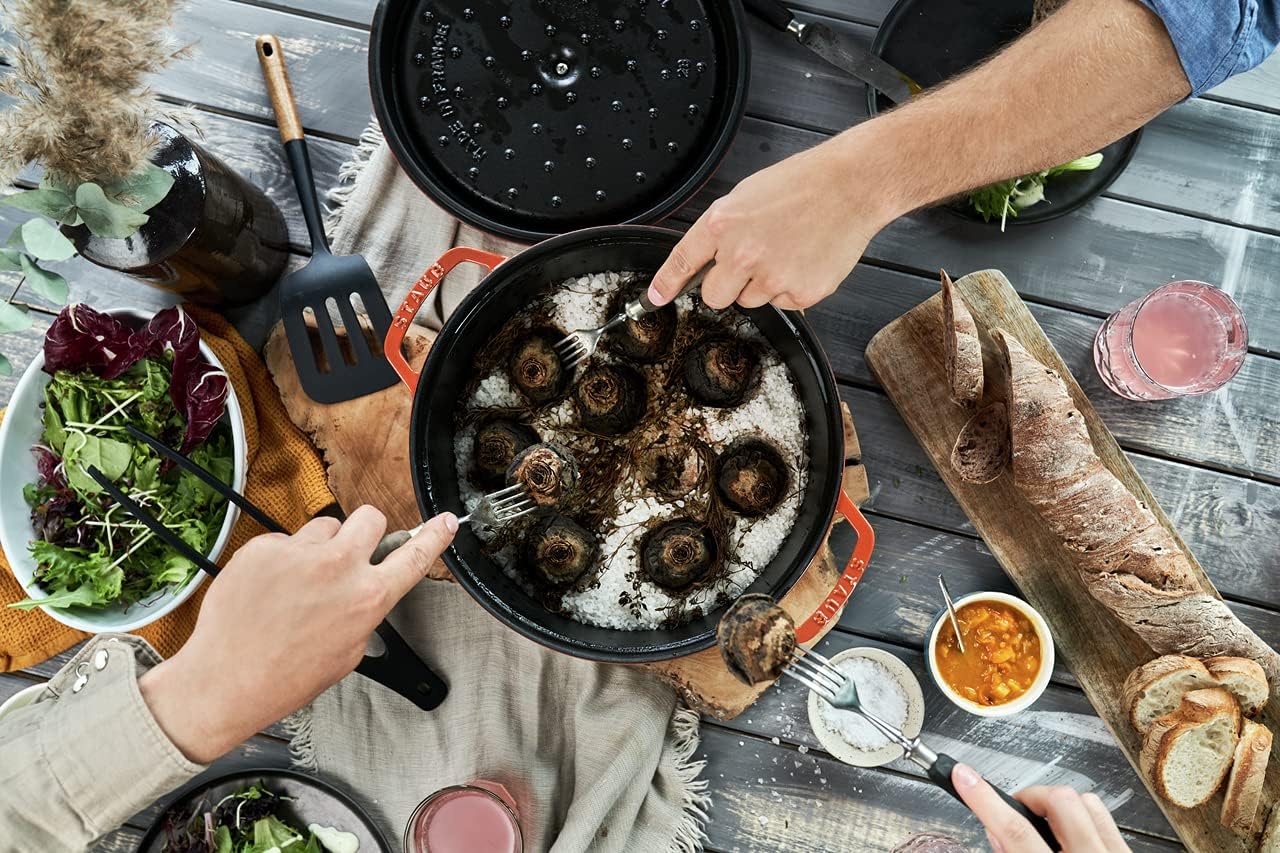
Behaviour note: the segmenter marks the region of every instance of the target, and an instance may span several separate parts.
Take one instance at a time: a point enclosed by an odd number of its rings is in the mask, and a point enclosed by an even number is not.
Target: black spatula
[[[306,143],[287,74],[281,42],[273,35],[261,35],[256,40],[257,52],[312,243],[312,257],[305,267],[286,276],[280,285],[280,305],[287,338],[302,388],[315,401],[324,404],[342,402],[388,388],[398,379],[382,352],[381,345],[393,319],[372,270],[361,256],[337,256],[331,253],[324,232]],[[357,296],[371,326],[372,338],[362,328],[353,298]],[[333,318],[335,312],[346,332],[345,340],[340,340]],[[314,329],[307,322],[308,313],[313,318]]]

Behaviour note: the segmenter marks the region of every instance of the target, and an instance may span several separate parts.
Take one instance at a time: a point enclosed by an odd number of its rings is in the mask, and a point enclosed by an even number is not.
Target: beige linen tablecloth
[[[396,845],[415,805],[428,794],[444,786],[480,779],[503,783],[515,797],[528,851],[626,851],[636,853],[701,850],[709,799],[694,754],[698,744],[698,717],[678,704],[672,688],[636,668],[588,663],[549,651],[517,635],[484,612],[455,584],[425,580],[397,606],[389,621],[449,684],[451,693],[439,709],[426,714],[388,690],[357,675],[349,676],[290,720],[296,762],[342,782],[366,806]],[[461,225],[424,197],[400,171],[375,126],[362,137],[361,156],[345,168],[329,230],[336,252],[363,252],[380,280],[393,308],[415,279],[449,246],[468,245],[508,254],[520,248]],[[482,269],[461,267],[442,285],[440,305],[424,312],[426,324],[436,327],[478,280]]]

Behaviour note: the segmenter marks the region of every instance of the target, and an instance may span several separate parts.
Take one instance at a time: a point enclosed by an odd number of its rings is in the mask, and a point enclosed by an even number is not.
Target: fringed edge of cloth
[[[700,743],[700,718],[698,713],[678,703],[670,724],[676,772],[682,786],[682,818],[668,853],[700,853],[704,848],[707,838],[705,826],[709,816],[711,797],[708,781],[700,777],[706,765],[706,760],[695,760],[695,755]]]
[[[318,772],[318,764],[312,738],[312,706],[308,704],[282,720],[282,725],[289,738],[289,751],[292,763],[296,769],[311,772]]]
[[[326,212],[325,229],[327,234],[333,234],[340,223],[345,206],[355,188],[358,179],[373,155],[384,142],[384,137],[376,118],[371,118],[370,122],[362,132],[352,158],[341,165],[338,174],[338,182],[326,195]]]

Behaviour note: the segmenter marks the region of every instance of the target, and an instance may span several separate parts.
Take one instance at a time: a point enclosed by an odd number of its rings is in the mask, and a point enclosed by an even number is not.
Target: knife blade
[[[802,45],[830,64],[872,86],[895,103],[904,103],[923,89],[911,78],[851,39],[820,23],[802,23],[784,6],[774,0],[745,0],[747,8],[777,29],[790,33]]]

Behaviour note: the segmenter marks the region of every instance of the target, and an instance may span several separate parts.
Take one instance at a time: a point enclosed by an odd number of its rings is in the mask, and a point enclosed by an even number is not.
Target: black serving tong
[[[448,685],[417,654],[393,627],[385,620],[374,629],[385,647],[381,654],[366,654],[355,668],[356,672],[398,693],[426,712],[438,707],[448,694]],[[233,503],[269,531],[288,534],[284,527],[253,503],[187,457],[146,433],[129,424],[126,428],[131,436],[145,443],[162,456],[186,470]],[[126,495],[94,465],[86,470],[108,495],[170,547],[194,563],[213,578],[219,573],[219,568],[162,524],[149,512]],[[389,550],[380,544],[371,560],[377,564]],[[398,532],[387,535],[404,539]]]
[[[380,348],[393,319],[376,277],[363,256],[332,254],[323,227],[306,142],[286,70],[282,46],[275,35],[262,35],[257,38],[257,51],[312,244],[311,260],[301,269],[287,275],[279,285],[280,307],[288,344],[303,390],[317,403],[328,404],[351,400],[389,387],[399,380]],[[351,297],[358,296],[372,328],[374,342],[366,338]],[[329,305],[335,305],[346,333],[346,350],[340,343]],[[321,352],[315,352],[306,314],[312,315]]]

